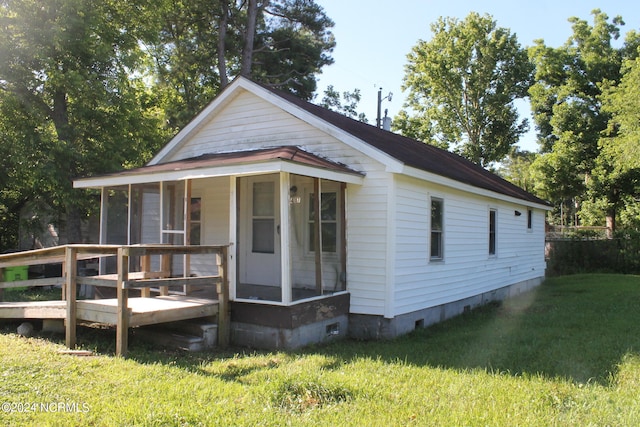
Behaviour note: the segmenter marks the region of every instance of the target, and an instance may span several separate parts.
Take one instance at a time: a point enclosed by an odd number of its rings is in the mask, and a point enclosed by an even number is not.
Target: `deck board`
[[[214,300],[187,296],[160,296],[152,298],[132,298],[128,299],[129,321],[129,327],[140,326],[216,315],[218,311],[218,302]],[[77,301],[77,316],[79,320],[90,321],[114,325],[117,323],[117,299],[86,300]]]
[[[40,301],[18,302],[4,302],[0,303],[0,318],[11,319],[66,319],[66,301],[59,300],[61,301]]]
[[[128,299],[129,321],[130,327],[147,325],[217,315],[218,311],[218,304],[216,300],[186,296],[161,296],[152,298],[132,298]],[[66,319],[66,301],[32,301],[30,302],[6,302],[0,303],[0,318],[13,319]],[[113,325],[117,325],[117,298],[109,299],[87,300],[77,300],[77,319],[79,320]]]

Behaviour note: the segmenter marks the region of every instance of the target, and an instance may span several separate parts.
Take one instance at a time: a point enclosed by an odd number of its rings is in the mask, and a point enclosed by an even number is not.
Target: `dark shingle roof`
[[[270,161],[275,160],[283,160],[329,170],[357,175],[363,175],[345,166],[317,156],[294,146],[281,146],[254,150],[218,153],[206,154],[195,157],[140,167],[114,173],[102,175],[103,177],[116,176],[129,176],[153,174],[186,170],[244,164]]]
[[[458,155],[425,143],[408,138],[347,117],[343,115],[304,101],[288,93],[264,86],[267,90],[327,122],[356,137],[368,144],[409,166],[429,172],[476,187],[534,203],[549,205],[549,203],[535,196],[515,185]]]

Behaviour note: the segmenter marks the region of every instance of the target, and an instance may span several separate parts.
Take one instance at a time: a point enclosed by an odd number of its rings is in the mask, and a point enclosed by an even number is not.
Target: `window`
[[[337,235],[338,231],[337,210],[337,192],[321,192],[320,206],[321,232],[322,252],[337,253]],[[309,198],[309,215],[308,219],[309,241],[308,251],[315,252],[315,222],[316,218],[314,206],[314,199],[315,195],[312,193]]]
[[[252,213],[252,253],[260,253],[271,254],[275,253],[275,232],[276,228],[275,195],[275,183],[270,181],[254,182],[252,198],[253,202]]]
[[[430,259],[433,260],[439,260],[443,259],[443,199],[431,198],[431,218]]]
[[[489,213],[489,255],[496,255],[496,223],[497,219],[496,216],[497,210],[491,209]]]
[[[201,245],[201,198],[197,198],[191,198],[190,205],[190,227],[189,244],[194,245]]]
[[[532,209],[528,209],[527,212],[527,228],[528,230],[532,230],[532,227],[533,213]]]

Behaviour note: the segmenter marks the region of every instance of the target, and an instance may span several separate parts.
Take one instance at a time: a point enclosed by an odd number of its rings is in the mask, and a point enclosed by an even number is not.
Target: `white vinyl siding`
[[[338,141],[333,137],[269,103],[247,92],[243,91],[190,139],[185,141],[169,158],[162,159],[164,162],[194,157],[204,154],[219,152],[244,151],[279,146],[297,146],[316,155],[344,164],[357,171],[366,169],[362,163],[370,160],[361,153]]]
[[[546,265],[544,259],[544,228],[527,231],[527,219],[525,215],[515,216],[513,211],[524,208],[520,205],[499,202],[460,191],[450,191],[446,194],[445,205],[443,244],[446,254],[442,262],[430,263],[427,243],[429,215],[427,211],[431,194],[443,194],[446,189],[412,178],[398,177],[397,205],[397,220],[394,306],[396,315],[402,314],[455,301],[504,287],[508,285],[543,276]],[[488,258],[488,205],[497,207],[497,222],[499,226],[496,243],[500,257]],[[544,211],[533,209],[534,220],[543,223]]]
[[[373,168],[372,164],[367,173],[367,178],[362,186],[351,185],[347,186],[347,289],[351,294],[351,313],[384,315],[387,280],[387,218],[388,214],[387,197],[390,174]]]

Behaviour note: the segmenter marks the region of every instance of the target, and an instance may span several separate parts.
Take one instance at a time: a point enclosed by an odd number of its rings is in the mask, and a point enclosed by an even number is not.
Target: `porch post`
[[[65,261],[64,263],[65,271],[66,309],[66,327],[65,331],[66,339],[66,345],[70,350],[76,347],[76,328],[77,318],[76,295],[77,256],[77,249],[73,247],[67,246],[65,249]]]
[[[290,247],[290,207],[289,203],[290,185],[290,173],[286,172],[280,172],[280,220],[281,224],[279,226],[280,230],[281,282],[281,295],[283,304],[289,304],[292,299],[292,283]]]
[[[226,262],[226,267],[228,282],[230,300],[235,300],[236,296],[237,272],[238,252],[237,235],[238,213],[237,209],[238,203],[237,176],[230,176],[229,181],[229,241],[230,245]]]
[[[321,186],[319,178],[314,178],[314,240],[315,264],[315,273],[316,295],[322,295],[322,244],[321,237],[322,239],[321,226]]]
[[[125,356],[127,352],[128,342],[129,317],[128,302],[128,294],[129,290],[125,287],[128,279],[129,265],[129,253],[127,248],[119,247],[117,254],[117,310],[116,333],[116,356]]]
[[[340,217],[340,228],[339,232],[340,240],[339,244],[340,256],[340,264],[343,277],[338,277],[342,291],[346,290],[347,252],[346,224],[347,226],[346,215],[346,183],[342,182],[340,185],[340,203],[339,205],[341,208],[339,213]]]
[[[107,244],[107,218],[108,214],[107,210],[108,202],[108,192],[105,187],[101,187],[101,198],[100,217],[100,221],[99,234],[100,232],[99,243],[102,244]],[[98,266],[99,274],[106,274],[106,262],[103,257],[100,257]]]
[[[191,205],[192,193],[192,180],[188,178],[185,182],[185,214],[184,229],[185,233],[184,240],[184,245],[191,245],[191,213],[192,209]],[[191,274],[191,254],[185,254],[183,259],[184,261],[183,276],[188,278]],[[184,285],[183,290],[188,296],[191,293],[192,289],[191,285]]]

